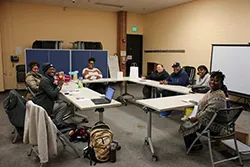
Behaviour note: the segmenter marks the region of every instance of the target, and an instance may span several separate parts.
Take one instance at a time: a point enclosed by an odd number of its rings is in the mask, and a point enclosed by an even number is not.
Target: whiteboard
[[[225,75],[226,76],[225,80],[225,84],[228,88],[229,91],[242,94],[249,95],[250,95],[250,75],[249,71],[250,61],[250,46],[248,45],[213,45],[212,52],[211,67],[211,71],[215,71],[218,70],[222,71]]]
[[[112,78],[117,78],[117,72],[118,72],[120,71],[119,66],[118,56],[108,56],[108,65],[111,79]]]

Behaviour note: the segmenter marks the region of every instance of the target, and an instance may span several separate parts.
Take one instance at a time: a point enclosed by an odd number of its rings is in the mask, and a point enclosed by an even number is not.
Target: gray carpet
[[[180,111],[176,111],[171,118],[159,118],[158,114],[153,114],[153,137],[152,137],[156,152],[160,160],[154,163],[151,159],[151,155],[148,147],[144,146],[144,140],[146,133],[147,114],[142,111],[142,107],[131,104],[127,104],[129,105],[115,108],[110,108],[105,110],[104,117],[105,122],[110,125],[114,134],[114,138],[119,141],[122,148],[121,150],[117,152],[117,163],[112,163],[96,164],[99,166],[140,167],[162,166],[167,167],[204,167],[211,166],[210,162],[208,149],[206,144],[202,151],[189,155],[190,156],[185,155],[185,150],[182,138],[178,132],[178,129],[181,123],[180,119],[182,112]],[[39,161],[34,155],[30,157],[26,156],[31,146],[22,144],[21,142],[14,144],[10,142],[12,137],[11,133],[12,127],[2,107],[2,100],[7,94],[3,92],[0,96],[0,107],[2,111],[0,113],[0,167],[39,167]],[[82,157],[77,159],[75,158],[71,149],[67,147],[64,151],[62,145],[58,143],[59,155],[50,161],[46,166],[51,167],[68,167],[89,166],[89,160]],[[237,128],[246,132],[250,133],[249,124],[250,112],[244,112],[237,122]],[[141,91],[142,87],[133,84],[129,84],[129,91],[138,98],[142,97]],[[91,111],[84,112],[84,114],[88,116],[90,123],[87,125],[92,125],[98,121],[98,113]],[[239,165],[238,160],[217,165],[217,167],[234,167]],[[87,143],[73,143],[77,147],[80,153],[86,144]],[[219,152],[215,152],[215,157],[220,158],[224,157]],[[245,166],[250,166],[250,161],[244,161]],[[119,93],[119,88],[117,88],[116,97]]]

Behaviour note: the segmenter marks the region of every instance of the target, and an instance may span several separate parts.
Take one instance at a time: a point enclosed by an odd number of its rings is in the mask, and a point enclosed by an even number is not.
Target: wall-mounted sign
[[[16,47],[16,54],[17,56],[21,56],[23,53],[22,47]]]
[[[121,51],[121,55],[120,53],[121,56],[126,56],[126,51]]]
[[[132,60],[132,55],[128,55],[127,58],[127,60]]]
[[[132,29],[133,32],[137,32],[137,27],[135,26],[133,26]]]

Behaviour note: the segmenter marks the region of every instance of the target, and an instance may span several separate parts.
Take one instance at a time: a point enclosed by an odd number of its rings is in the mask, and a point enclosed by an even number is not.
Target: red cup
[[[70,76],[66,76],[65,74],[64,78],[65,76],[65,82],[70,82],[71,78]]]

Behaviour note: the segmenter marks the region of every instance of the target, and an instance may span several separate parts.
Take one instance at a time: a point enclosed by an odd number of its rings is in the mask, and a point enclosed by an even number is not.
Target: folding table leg
[[[99,121],[102,122],[103,122],[103,116],[104,108],[98,108],[94,111],[99,112]]]
[[[121,82],[120,87],[120,96],[117,97],[116,100],[121,102],[122,104],[126,106],[127,104],[126,100],[123,98],[123,82]]]
[[[72,116],[74,117],[78,116],[77,117],[83,118],[82,121],[83,122],[87,123],[88,121],[88,117],[79,113],[78,111],[77,113],[77,109],[75,105],[73,111]]]
[[[146,145],[149,145],[151,153],[152,153],[152,159],[153,161],[157,161],[158,159],[159,158],[155,155],[154,146],[153,148],[152,137],[151,139],[152,135],[152,112],[150,111],[148,111],[148,116],[147,131],[147,138],[146,136],[145,140],[144,144]]]
[[[125,91],[122,95],[122,97],[125,96],[129,96],[133,99],[135,99],[135,97],[127,92],[127,80],[125,83]]]

